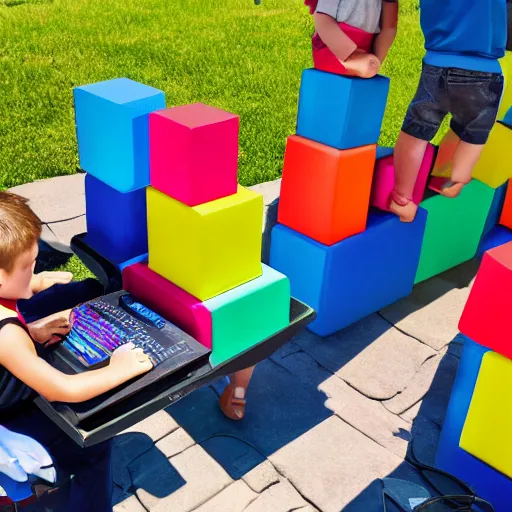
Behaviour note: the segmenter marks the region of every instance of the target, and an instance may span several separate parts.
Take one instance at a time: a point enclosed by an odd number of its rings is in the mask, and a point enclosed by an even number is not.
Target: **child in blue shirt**
[[[420,0],[420,21],[425,40],[426,55],[423,61],[422,73],[416,94],[409,107],[395,149],[395,187],[390,199],[390,209],[405,222],[413,221],[418,207],[411,200],[418,173],[428,142],[434,137],[447,114],[452,114],[451,127],[459,139],[452,163],[452,173],[450,178],[432,178],[431,186],[443,195],[452,198],[459,195],[463,186],[471,180],[471,174],[496,119],[504,84],[501,68],[498,59],[504,56],[507,37],[507,0]]]

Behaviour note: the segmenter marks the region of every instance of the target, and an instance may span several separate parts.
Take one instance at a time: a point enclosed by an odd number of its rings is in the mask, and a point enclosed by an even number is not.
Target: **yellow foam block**
[[[449,178],[451,174],[452,163],[454,154],[460,140],[454,132],[450,128],[441,141],[432,172],[433,176],[445,177]]]
[[[512,129],[497,122],[491,132],[488,140],[483,149],[481,156],[472,173],[472,177],[484,183],[493,188],[497,188],[504,184],[512,175],[512,166],[510,162],[510,149],[512,146]]]
[[[497,188],[504,184],[508,179],[512,177],[512,166],[509,159],[510,148],[512,145],[512,129],[509,128],[497,122],[491,131],[489,138],[483,149],[479,160],[473,170],[472,177],[484,183],[492,188]],[[452,166],[453,156],[458,144],[459,140],[453,131],[449,130],[446,134],[441,142],[432,173],[433,176],[450,177]]]
[[[460,447],[497,470],[512,478],[512,444],[511,440],[512,426],[512,360],[493,352],[487,352],[483,358],[478,378],[460,441]]]
[[[512,52],[506,52],[506,54],[500,61],[501,66],[504,77],[505,83],[504,91],[502,97],[499,112],[497,118],[498,120],[502,120],[506,113],[512,106]]]
[[[206,300],[232,289],[262,275],[261,255],[263,204],[262,195],[239,186],[236,194],[194,207],[187,206],[150,187],[147,191],[149,259],[149,267],[156,272],[202,301]]]

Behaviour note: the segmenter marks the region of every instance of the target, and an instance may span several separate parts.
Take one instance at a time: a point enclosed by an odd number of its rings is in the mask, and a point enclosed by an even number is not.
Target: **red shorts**
[[[323,71],[338,74],[346,74],[346,69],[328,47],[323,42],[316,32],[312,39],[312,47],[314,68]],[[341,30],[357,45],[358,49],[362,49],[366,52],[370,52],[371,50],[375,34],[370,33],[341,22],[337,24]]]

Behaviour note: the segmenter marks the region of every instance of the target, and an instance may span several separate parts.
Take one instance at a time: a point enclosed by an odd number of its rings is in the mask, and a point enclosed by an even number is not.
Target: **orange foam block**
[[[511,184],[510,184],[512,180],[509,180],[507,190],[503,207],[499,223],[500,224],[512,230],[512,188]]]
[[[376,156],[376,145],[370,145],[352,149],[340,150],[295,135],[288,138],[285,154],[278,215],[278,222],[304,235],[325,245],[332,245],[346,238],[364,231],[366,226],[373,173]]]
[[[474,341],[494,351],[512,359],[512,318],[510,304],[512,285],[512,242],[510,242],[485,252],[478,273],[459,323],[459,330]]]

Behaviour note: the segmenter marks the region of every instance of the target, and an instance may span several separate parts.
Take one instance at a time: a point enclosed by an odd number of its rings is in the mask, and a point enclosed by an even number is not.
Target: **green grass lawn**
[[[286,137],[294,132],[301,71],[311,65],[310,39],[313,29],[312,19],[301,0],[265,0],[257,7],[252,0],[58,0],[52,2],[13,0],[0,0],[0,187],[5,188],[36,179],[74,173],[78,165],[73,116],[72,91],[74,86],[124,76],[164,90],[169,106],[201,101],[241,115],[239,182],[246,186],[280,177]],[[399,36],[383,71],[392,78],[389,106],[383,128],[382,143],[394,143],[408,103],[415,89],[423,51],[423,43],[418,24],[417,0],[401,0]]]
[[[35,0],[0,0],[0,189],[34,180],[77,172],[78,162],[74,126],[72,91],[75,86],[123,76],[145,83],[165,91],[168,107],[200,101],[239,114],[241,119],[239,181],[246,186],[280,177],[286,137],[294,132],[301,72],[311,65],[310,40],[313,30],[313,20],[301,0],[265,0],[257,7],[252,0]],[[390,96],[381,139],[382,144],[394,144],[407,106],[415,90],[423,53],[423,42],[418,23],[418,0],[400,0],[399,35],[382,72],[392,78]],[[82,272],[75,259],[66,266]]]

